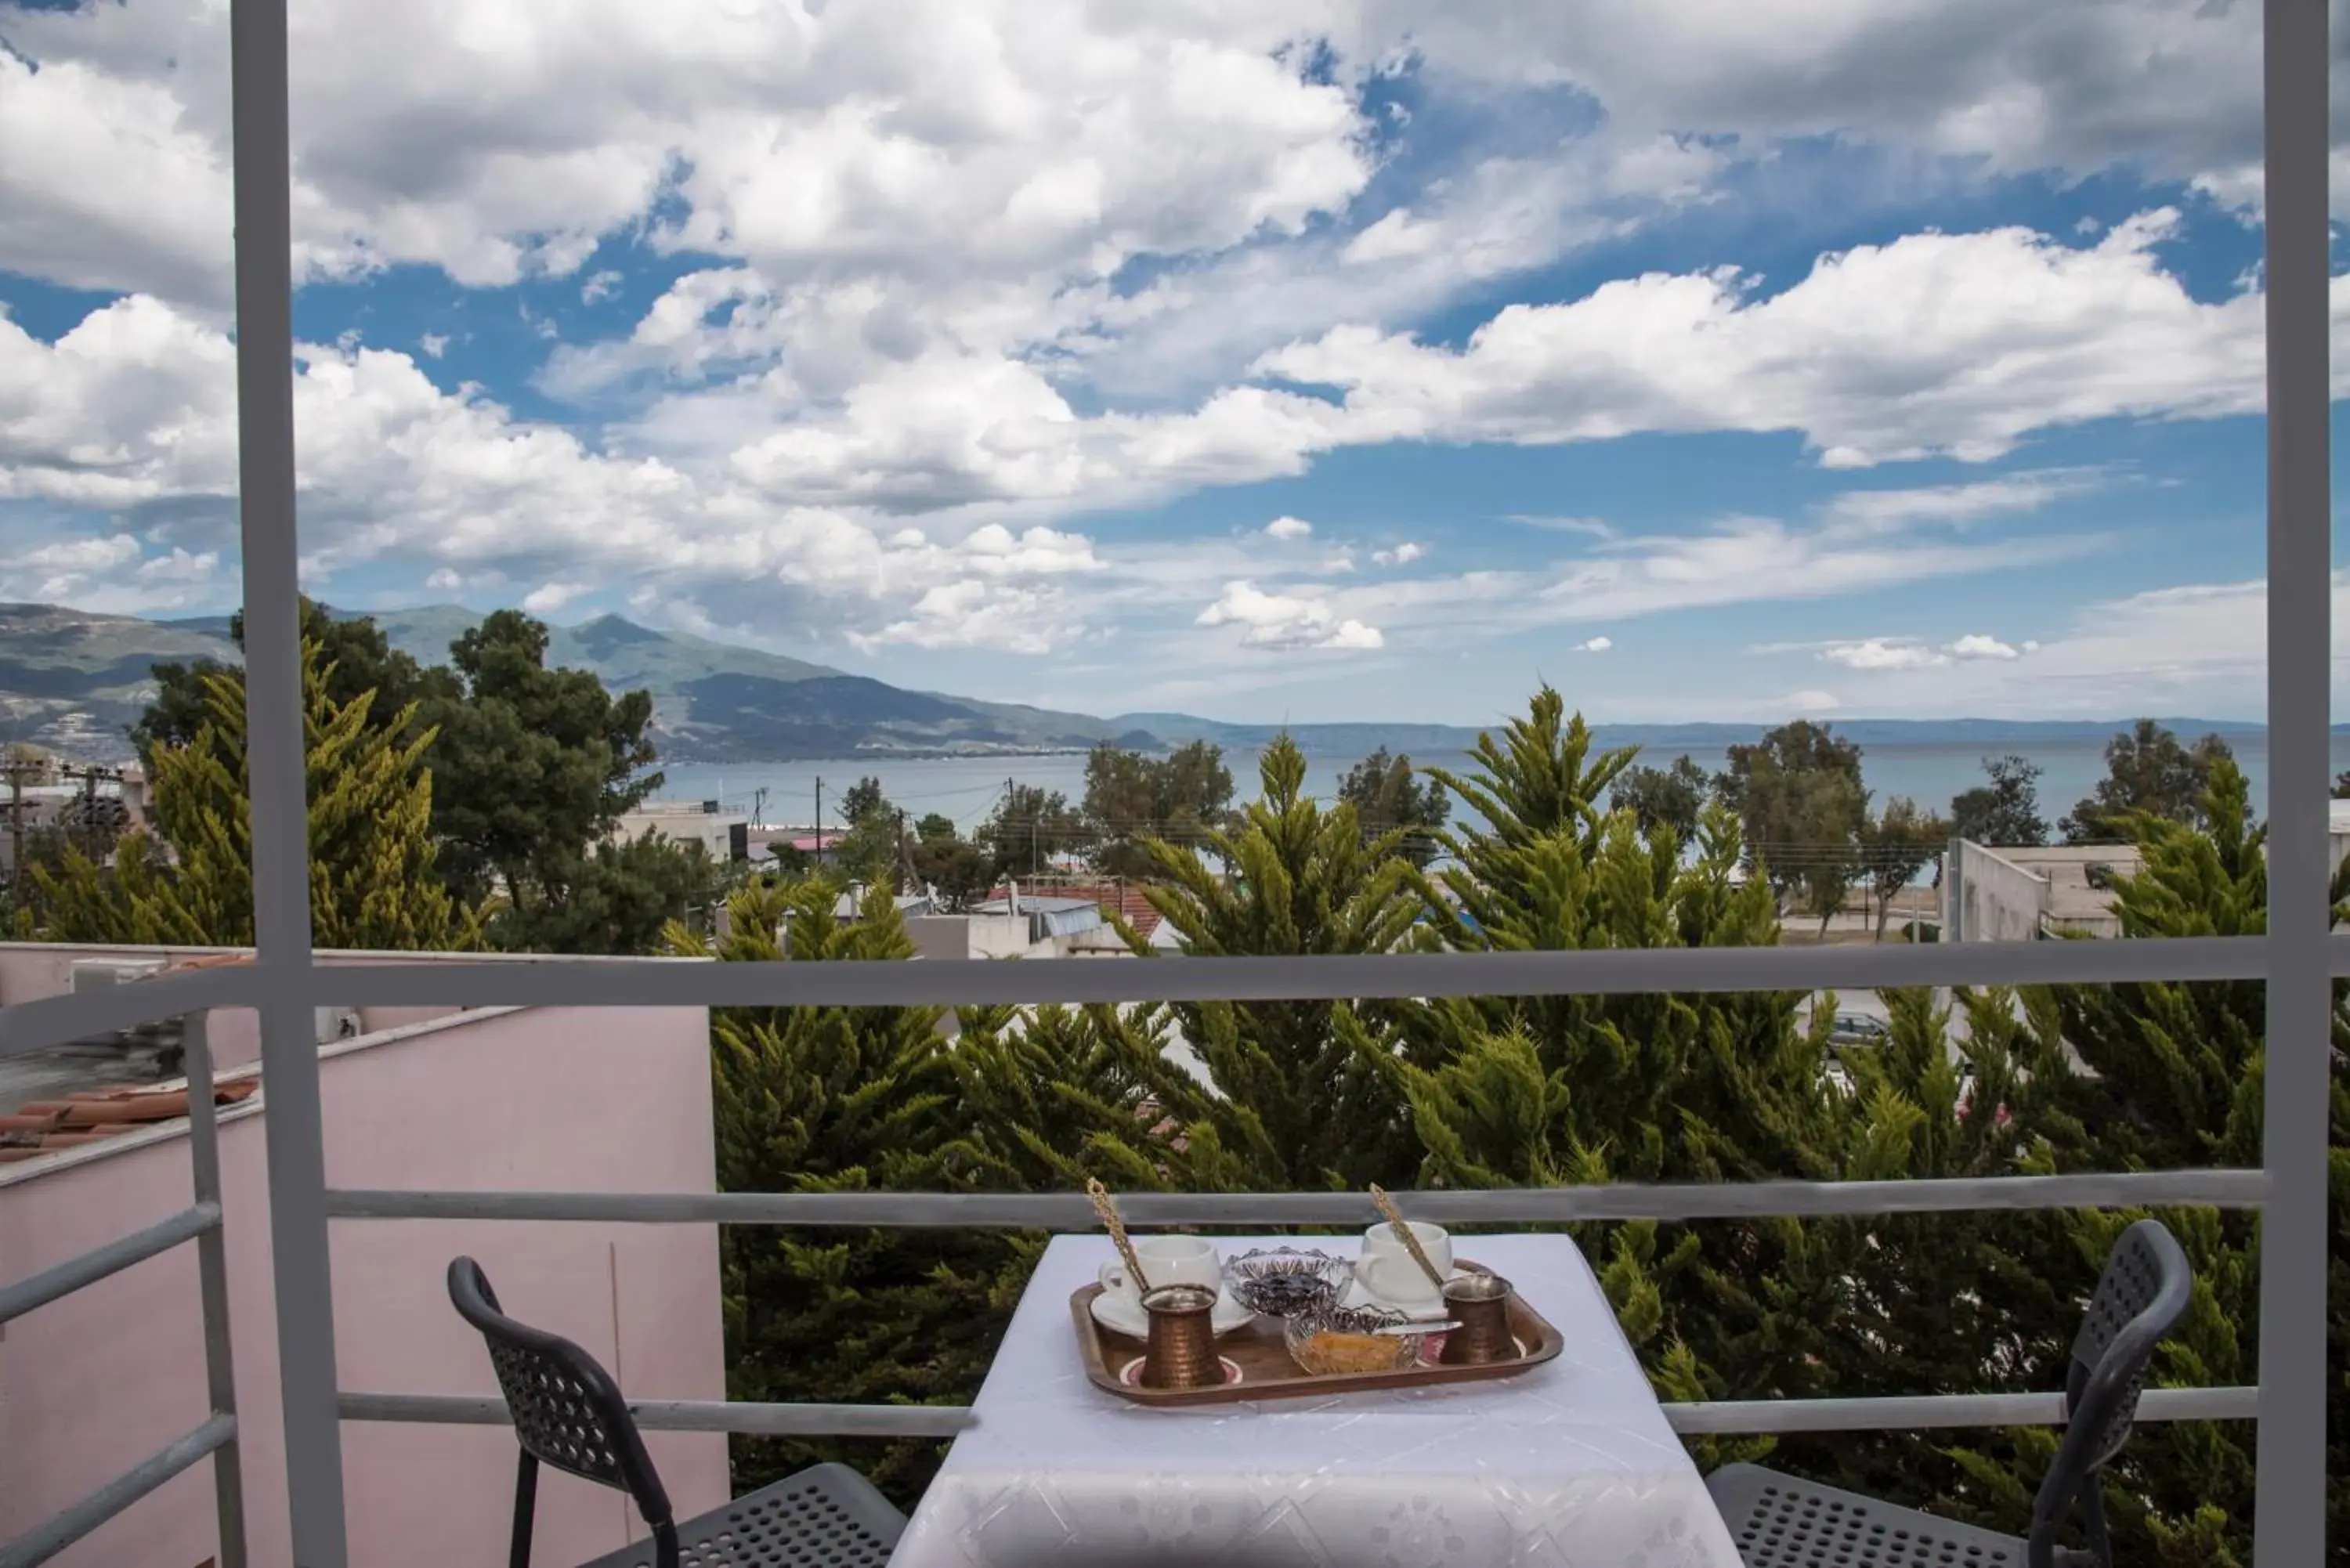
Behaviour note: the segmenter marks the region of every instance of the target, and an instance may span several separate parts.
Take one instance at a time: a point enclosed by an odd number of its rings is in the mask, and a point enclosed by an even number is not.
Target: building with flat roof
[[[748,860],[750,857],[750,829],[748,814],[725,809],[720,801],[647,801],[618,818],[611,836],[616,843],[629,843],[653,833],[677,843],[700,842],[713,860],[723,862]]]
[[[2139,873],[2145,857],[2135,845],[1987,846],[1960,839],[1944,858],[1941,897],[1944,940],[2025,940],[2045,936],[2084,935],[2114,939],[2123,933],[2113,906],[2112,878]],[[2350,857],[2350,800],[2334,800],[2329,810],[2329,867],[2337,872]]]

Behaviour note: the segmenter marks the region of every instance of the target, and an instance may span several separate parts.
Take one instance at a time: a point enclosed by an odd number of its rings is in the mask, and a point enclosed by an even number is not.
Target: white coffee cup
[[[1438,1290],[1387,1222],[1381,1222],[1366,1230],[1357,1275],[1367,1290],[1377,1298],[1402,1305],[1436,1305],[1441,1299]],[[1432,1264],[1441,1273],[1449,1273],[1452,1265],[1451,1241],[1445,1228],[1424,1221],[1406,1221],[1409,1229]]]
[[[1213,1244],[1199,1238],[1176,1234],[1135,1238],[1132,1243],[1149,1289],[1176,1284],[1197,1285],[1214,1293],[1222,1290],[1221,1262]],[[1104,1293],[1122,1296],[1139,1305],[1140,1293],[1121,1259],[1102,1264],[1097,1277]]]

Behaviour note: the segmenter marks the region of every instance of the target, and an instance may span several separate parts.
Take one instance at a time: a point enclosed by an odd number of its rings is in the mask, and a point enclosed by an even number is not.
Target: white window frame
[[[2259,1387],[2150,1391],[2146,1418],[2256,1418],[2260,1427],[2254,1532],[2262,1564],[2316,1563],[2324,1542],[2328,1121],[2333,980],[2350,971],[2350,940],[2331,934],[2328,854],[2331,554],[2327,0],[2263,0],[2268,432],[2269,925],[2266,937],[2161,941],[1232,959],[1124,964],[650,963],[628,959],[325,968],[316,963],[307,903],[293,405],[286,0],[232,0],[240,468],[256,938],[256,962],[0,1011],[0,1057],[109,1029],[219,1006],[255,1006],[262,1023],[276,1319],[294,1560],[304,1568],[347,1568],[339,1429],[341,1420],[499,1421],[497,1401],[339,1391],[336,1381],[328,1221],[450,1216],[730,1223],[1085,1226],[1091,1216],[1077,1195],[644,1195],[335,1191],[326,1187],[313,1008],[323,1005],[736,1005],[1083,1002],[1775,990],[2260,979],[2267,984],[2265,1133],[2262,1169],[1864,1183],[1591,1188],[1407,1195],[1415,1213],[1485,1222],[2198,1203],[2262,1210]],[[204,1116],[195,1207],[161,1225],[0,1291],[0,1323],[187,1239],[202,1247],[215,1408],[210,1421],[33,1534],[0,1546],[0,1568],[39,1562],[191,1463],[214,1456],[223,1518],[223,1568],[243,1568],[219,1237],[217,1171]],[[1726,1402],[1668,1407],[1683,1432],[1829,1430],[2061,1420],[2061,1395]],[[649,1428],[761,1432],[949,1434],[970,1424],[967,1410],[666,1402],[641,1407]],[[1138,1196],[1134,1218],[1152,1223],[1344,1223],[1368,1218],[1367,1204],[1347,1194]]]

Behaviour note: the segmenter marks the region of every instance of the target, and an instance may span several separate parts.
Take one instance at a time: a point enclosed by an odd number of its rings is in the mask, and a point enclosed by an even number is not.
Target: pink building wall
[[[320,1053],[327,1179],[340,1187],[712,1191],[715,1180],[705,1012],[671,1009],[484,1010],[332,1046]],[[723,1399],[724,1375],[715,1227],[342,1220],[331,1228],[338,1382],[348,1392],[494,1394],[484,1344],[448,1305],[442,1276],[451,1256],[479,1258],[512,1314],[579,1341],[642,1398]],[[204,1418],[206,1385],[193,1245],[130,1269],[0,1329],[0,1540],[15,1535],[68,1505]],[[353,1568],[504,1562],[515,1449],[507,1428],[345,1423],[346,1507]],[[252,1568],[290,1568],[267,1223],[263,1096],[224,1113],[221,1136],[232,1316]],[[191,1195],[184,1123],[0,1169],[0,1280],[17,1280],[186,1206]],[[67,1568],[195,1568],[216,1551],[211,1465],[200,1463],[56,1560]],[[571,1565],[626,1543],[638,1531],[626,1497],[549,1472],[542,1476],[536,1563]],[[712,1434],[649,1434],[650,1451],[681,1514],[717,1505],[729,1495],[724,1438]]]
[[[199,961],[246,955],[250,949],[154,945],[104,946],[75,943],[0,942],[0,1006],[63,994],[70,991],[72,965],[88,959],[139,960],[161,957],[175,970]],[[251,1009],[221,1009],[211,1013],[211,1039],[216,1073],[226,1073],[260,1060],[258,1015]],[[315,957],[325,967],[359,967],[379,963],[458,962],[550,962],[578,961],[546,956],[496,953],[448,954],[322,950]],[[443,1005],[369,1006],[359,1008],[360,1033],[370,1034],[457,1014],[464,1009]],[[632,961],[646,963],[692,962],[699,960],[650,958]]]

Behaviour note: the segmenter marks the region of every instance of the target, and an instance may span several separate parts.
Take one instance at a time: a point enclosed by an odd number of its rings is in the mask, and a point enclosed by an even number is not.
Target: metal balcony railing
[[[340,1420],[501,1420],[496,1401],[338,1390],[327,1244],[329,1222],[443,1217],[839,1225],[1087,1224],[1078,1197],[335,1192],[325,1185],[313,1007],[371,1002],[484,1005],[741,1005],[1061,1002],[1772,990],[2231,979],[2267,983],[2263,1168],[1941,1181],[1412,1194],[1407,1210],[1454,1221],[1853,1214],[2158,1203],[2262,1210],[2259,1386],[2149,1392],[2146,1417],[2259,1419],[2255,1534],[2262,1564],[2317,1562],[2324,1540],[2326,1218],[2331,982],[2350,971],[2350,940],[2330,937],[2326,839],[2331,640],[2327,0],[2263,0],[2268,431],[2268,628],[2271,862],[2268,936],[2255,938],[1840,950],[1716,950],[1029,964],[637,964],[625,961],[325,969],[315,965],[307,906],[293,413],[286,0],[232,0],[240,486],[257,962],[0,1012],[0,1056],[219,1005],[256,1007],[262,1024],[277,1342],[294,1562],[305,1568],[346,1568]],[[244,1568],[215,1137],[208,1094],[192,1095],[193,1201],[184,1213],[40,1275],[0,1287],[1,1322],[192,1239],[199,1248],[213,1416],[191,1433],[0,1552],[0,1568],[40,1563],[183,1469],[213,1459],[224,1568]],[[1789,1431],[2011,1424],[2060,1418],[2059,1395],[1681,1404],[1669,1412],[1682,1432]],[[957,1409],[664,1402],[640,1407],[649,1428],[770,1433],[951,1435],[971,1418]],[[1368,1207],[1343,1194],[1137,1196],[1134,1218],[1156,1223],[1367,1221]],[[211,1064],[197,1024],[188,1073],[208,1089]]]
[[[197,1462],[213,1458],[221,1568],[244,1568],[244,1525],[234,1376],[213,1067],[204,1016],[195,1012],[184,1022],[183,1063],[188,1085],[192,1201],[188,1209],[19,1282],[0,1287],[0,1326],[192,1240],[196,1246],[210,1417],[36,1529],[0,1546],[0,1568],[25,1568],[47,1561]],[[34,1048],[19,1039],[0,1039],[0,1057]],[[128,993],[100,992],[79,999],[99,1003]],[[26,1008],[11,1008],[1,1014],[15,1028]],[[172,1014],[152,1012],[133,1022],[154,1022]],[[35,1034],[45,1044],[63,1042]]]

